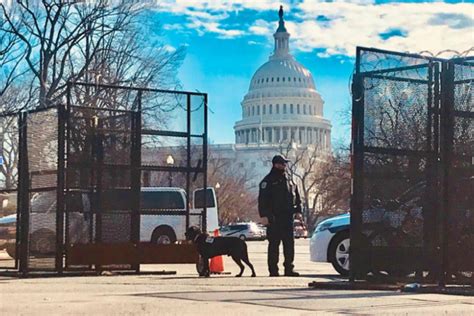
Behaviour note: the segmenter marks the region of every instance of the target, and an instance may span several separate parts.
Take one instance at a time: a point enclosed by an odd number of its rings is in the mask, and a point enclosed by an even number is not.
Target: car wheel
[[[349,258],[350,242],[350,238],[349,231],[343,231],[336,234],[333,238],[330,244],[329,253],[329,260],[332,264],[335,269],[340,275],[345,276],[349,276]]]
[[[16,259],[16,243],[7,243],[6,246],[6,251],[9,256],[13,259]]]
[[[246,240],[246,236],[244,235],[240,235],[239,238],[244,241]]]
[[[177,240],[176,235],[172,228],[165,226],[161,227],[156,228],[152,235],[151,241],[152,243],[161,244],[172,244],[176,242]]]
[[[47,229],[41,229],[32,233],[30,242],[31,248],[31,253],[35,255],[49,255],[54,254],[56,245],[56,238],[55,233]]]

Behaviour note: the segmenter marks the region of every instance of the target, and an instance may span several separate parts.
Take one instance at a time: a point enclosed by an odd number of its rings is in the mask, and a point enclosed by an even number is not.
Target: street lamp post
[[[166,160],[166,164],[167,162],[168,166],[172,167],[174,164],[174,159],[172,155],[168,155],[167,159]],[[173,177],[171,169],[169,172],[169,187],[172,187],[172,183]]]

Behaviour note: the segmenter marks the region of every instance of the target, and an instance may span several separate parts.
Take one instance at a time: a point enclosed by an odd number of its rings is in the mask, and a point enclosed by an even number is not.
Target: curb
[[[419,285],[418,287],[414,287],[410,284],[386,284],[380,283],[380,284],[364,282],[351,282],[347,281],[335,282],[322,282],[315,281],[308,283],[308,287],[317,290],[365,290],[388,291],[397,291],[405,293],[435,294],[457,295],[468,296],[474,296],[474,288],[471,286],[453,286],[441,287],[437,285]]]

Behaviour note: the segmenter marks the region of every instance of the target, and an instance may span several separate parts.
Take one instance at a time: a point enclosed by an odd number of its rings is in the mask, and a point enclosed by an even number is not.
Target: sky
[[[280,5],[284,5],[286,26],[290,35],[290,50],[294,57],[312,72],[317,90],[325,101],[324,116],[332,122],[332,143],[348,143],[350,139],[350,123],[347,117],[351,102],[349,87],[355,59],[356,46],[374,47],[405,52],[429,54],[445,57],[464,53],[474,47],[474,0],[466,1],[355,0],[349,1],[290,0],[286,1],[256,0],[160,0],[145,14],[151,23],[148,31],[157,33],[171,50],[185,46],[186,56],[177,76],[185,90],[205,92],[209,94],[209,137],[212,144],[234,143],[233,124],[241,118],[241,102],[248,89],[253,74],[267,60],[273,49],[273,36],[278,24],[278,10]]]

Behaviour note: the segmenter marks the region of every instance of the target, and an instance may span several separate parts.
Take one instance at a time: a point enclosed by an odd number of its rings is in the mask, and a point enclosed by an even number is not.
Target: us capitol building
[[[242,112],[242,119],[236,122],[234,127],[235,135],[235,144],[217,145],[210,145],[209,149],[211,153],[210,158],[230,159],[252,175],[248,184],[250,188],[255,187],[259,182],[270,170],[272,157],[279,152],[282,147],[286,148],[288,144],[295,149],[319,150],[322,154],[331,152],[331,122],[323,117],[323,108],[324,102],[317,90],[311,73],[290,54],[289,45],[290,35],[287,31],[283,17],[283,10],[280,6],[279,17],[279,25],[273,36],[275,41],[274,50],[268,61],[257,70],[251,79],[249,89],[241,102]]]

